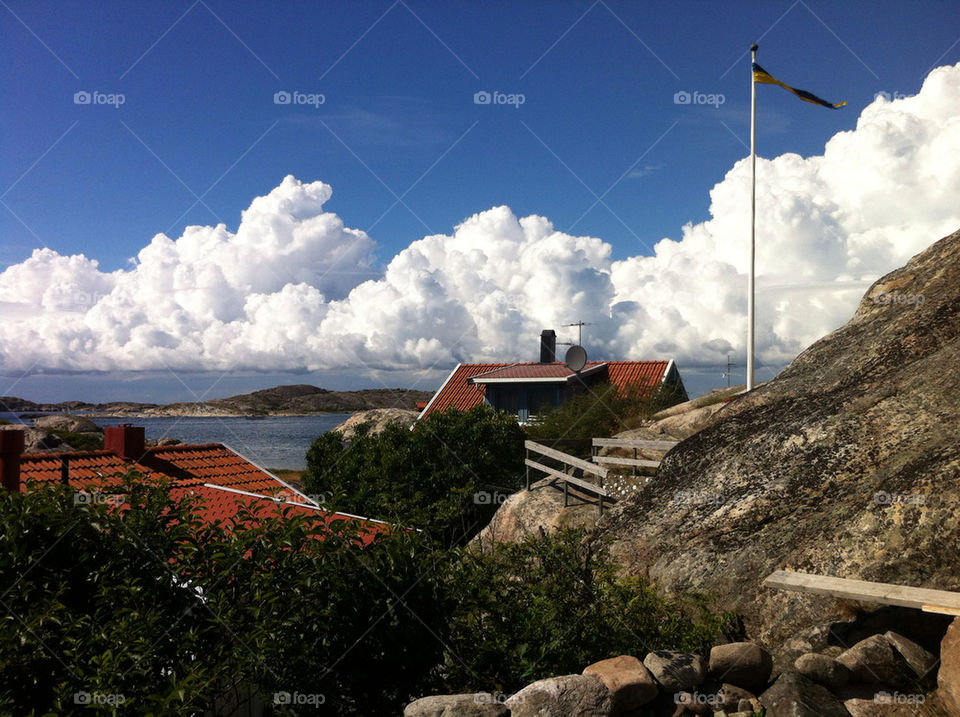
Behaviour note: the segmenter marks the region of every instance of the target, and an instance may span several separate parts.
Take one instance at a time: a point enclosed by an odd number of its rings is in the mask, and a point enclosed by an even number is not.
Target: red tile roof
[[[228,522],[245,507],[254,510],[258,516],[281,515],[291,513],[311,516],[326,525],[338,520],[360,520],[364,531],[363,543],[370,543],[376,534],[387,530],[389,526],[379,521],[323,510],[306,496],[220,443],[149,448],[137,462],[128,462],[110,451],[23,454],[20,463],[21,489],[26,489],[28,482],[60,483],[62,474],[62,465],[66,462],[69,485],[79,492],[91,487],[104,486],[108,492],[116,479],[134,469],[148,480],[171,479],[170,493],[172,498],[177,499],[188,493],[199,496],[202,501],[199,511],[203,520]]]
[[[515,364],[485,372],[472,377],[473,380],[536,380],[540,379],[555,380],[573,379],[578,373],[568,368],[564,363],[533,363]],[[586,363],[585,368],[581,371],[581,375],[590,373],[605,366],[605,362],[595,361]]]
[[[546,364],[531,362],[521,363],[470,364],[459,364],[451,373],[419,416],[418,420],[425,418],[435,411],[440,412],[452,407],[465,411],[483,402],[485,394],[485,385],[471,383],[468,379],[479,377],[483,374],[500,378],[530,378],[546,376],[565,376],[569,370],[562,362]],[[670,361],[591,361],[586,364],[587,368],[605,365],[610,382],[622,389],[633,385],[653,389],[663,381],[670,367]]]

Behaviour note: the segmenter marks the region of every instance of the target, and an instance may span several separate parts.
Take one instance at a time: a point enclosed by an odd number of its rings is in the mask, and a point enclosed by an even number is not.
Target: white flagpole
[[[755,314],[755,257],[756,191],[756,151],[755,147],[756,131],[756,84],[753,77],[753,65],[756,60],[757,44],[752,44],[751,49],[751,67],[750,71],[751,91],[751,116],[750,139],[751,167],[751,207],[750,230],[750,254],[748,284],[748,313],[747,358],[746,369],[747,391],[754,389],[754,354],[755,338],[754,334]]]

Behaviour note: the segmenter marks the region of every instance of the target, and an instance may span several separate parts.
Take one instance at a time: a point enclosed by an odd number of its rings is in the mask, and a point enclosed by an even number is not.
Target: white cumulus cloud
[[[139,252],[131,269],[103,273],[94,259],[42,250],[0,274],[0,360],[6,370],[143,370],[169,368],[199,370],[312,370],[363,365],[376,369],[444,367],[460,360],[535,360],[538,332],[580,319],[590,322],[588,349],[595,358],[675,358],[683,365],[723,363],[728,353],[743,354],[745,339],[749,164],[743,159],[711,190],[710,218],[656,244],[653,255],[611,261],[611,246],[601,239],[557,232],[547,217],[518,217],[505,205],[470,216],[447,235],[428,236],[412,242],[376,274],[373,239],[323,209],[333,190],[321,181],[303,183],[289,176],[267,195],[253,199],[234,234],[223,225],[188,227],[178,239],[159,234]],[[764,362],[779,365],[849,318],[868,283],[960,225],[960,69],[959,65],[931,71],[918,95],[891,101],[879,98],[861,112],[856,129],[831,137],[822,156],[758,159],[758,272],[757,349]]]

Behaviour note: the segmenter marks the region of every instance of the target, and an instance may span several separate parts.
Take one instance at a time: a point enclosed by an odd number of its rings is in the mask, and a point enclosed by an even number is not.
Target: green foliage
[[[166,486],[141,484],[131,475],[95,500],[79,501],[66,485],[32,486],[30,493],[0,494],[0,583],[5,586],[0,634],[0,714],[67,714],[79,711],[74,694],[123,695],[122,713],[169,715],[231,712],[231,706],[257,695],[278,714],[297,714],[303,707],[274,705],[274,694],[287,693],[323,699],[323,713],[342,715],[398,714],[413,695],[484,689],[512,690],[543,676],[576,672],[597,659],[662,647],[703,651],[723,628],[726,618],[710,615],[699,601],[665,601],[644,582],[618,577],[604,549],[575,530],[479,552],[475,547],[446,550],[418,532],[397,530],[361,548],[356,521],[310,522],[289,508],[282,517],[247,509],[228,526],[199,521],[193,497],[170,499]]]
[[[684,391],[669,385],[661,385],[651,393],[629,386],[624,392],[608,382],[593,386],[557,407],[548,410],[540,416],[538,421],[527,426],[527,433],[533,440],[544,441],[554,439],[572,440],[611,436],[618,432],[632,428],[659,411],[686,399]]]
[[[102,434],[92,434],[72,432],[63,430],[52,430],[50,432],[69,444],[72,448],[78,451],[89,451],[100,450],[104,448],[104,438]]]
[[[414,431],[392,423],[377,435],[369,435],[369,425],[361,426],[347,446],[336,433],[326,433],[316,440],[307,454],[307,469],[303,478],[306,493],[329,496],[328,505],[338,510],[396,522],[403,525],[423,530],[447,546],[462,543],[484,527],[497,507],[497,496],[510,493],[523,484],[523,432],[513,417],[483,405],[465,412],[450,410],[432,415],[417,424]]]
[[[702,598],[666,599],[644,580],[617,576],[616,567],[603,547],[580,530],[567,529],[552,535],[531,536],[519,544],[497,544],[484,551],[464,552],[451,581],[458,598],[451,622],[445,676],[452,691],[477,690],[512,692],[533,681],[549,676],[578,673],[588,664],[609,657],[669,648],[704,653],[731,624],[732,615],[712,615]]]
[[[319,529],[290,511],[283,519],[244,513],[232,529],[198,522],[192,499],[170,500],[166,488],[125,482],[96,499],[79,503],[66,486],[41,486],[25,494],[0,494],[0,582],[5,588],[0,638],[0,714],[68,714],[80,710],[74,695],[122,696],[122,711],[174,715],[200,713],[214,705],[226,715],[225,696],[247,698],[256,692],[270,705],[276,692],[323,695],[328,713],[347,715],[396,713],[410,691],[434,687],[431,668],[442,659],[442,644],[435,639],[448,608],[441,591],[444,555],[421,549],[417,534],[401,532],[360,549],[352,520]],[[122,499],[130,509],[115,509]]]

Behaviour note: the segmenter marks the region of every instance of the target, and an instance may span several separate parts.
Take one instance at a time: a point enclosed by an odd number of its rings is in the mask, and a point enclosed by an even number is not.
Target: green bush
[[[79,433],[61,430],[54,430],[49,431],[70,445],[74,449],[78,451],[89,451],[100,450],[104,448],[104,436],[101,434],[95,434]]]
[[[579,673],[587,664],[606,658],[628,653],[642,657],[649,651],[668,648],[704,654],[733,623],[733,615],[712,615],[704,598],[665,599],[644,579],[620,577],[605,548],[579,529],[566,529],[552,535],[534,535],[517,544],[496,544],[487,550],[464,552],[451,580],[457,599],[451,623],[444,675],[451,691],[515,691],[530,682],[550,676]]]
[[[303,478],[306,493],[327,495],[329,507],[347,512],[390,521],[423,530],[446,545],[462,544],[485,526],[498,506],[498,497],[512,492],[524,484],[523,446],[524,434],[514,417],[482,405],[463,412],[454,409],[434,414],[417,423],[413,431],[396,424],[389,424],[380,434],[370,435],[368,424],[359,428],[348,445],[335,433],[326,433],[316,440],[307,453],[307,468]]]
[[[559,406],[543,412],[537,421],[528,425],[525,430],[533,440],[543,441],[560,439],[569,441],[611,436],[618,432],[632,428],[661,410],[687,399],[683,389],[668,385],[661,385],[652,392],[631,387],[624,391],[609,383],[603,383],[590,388]]]

